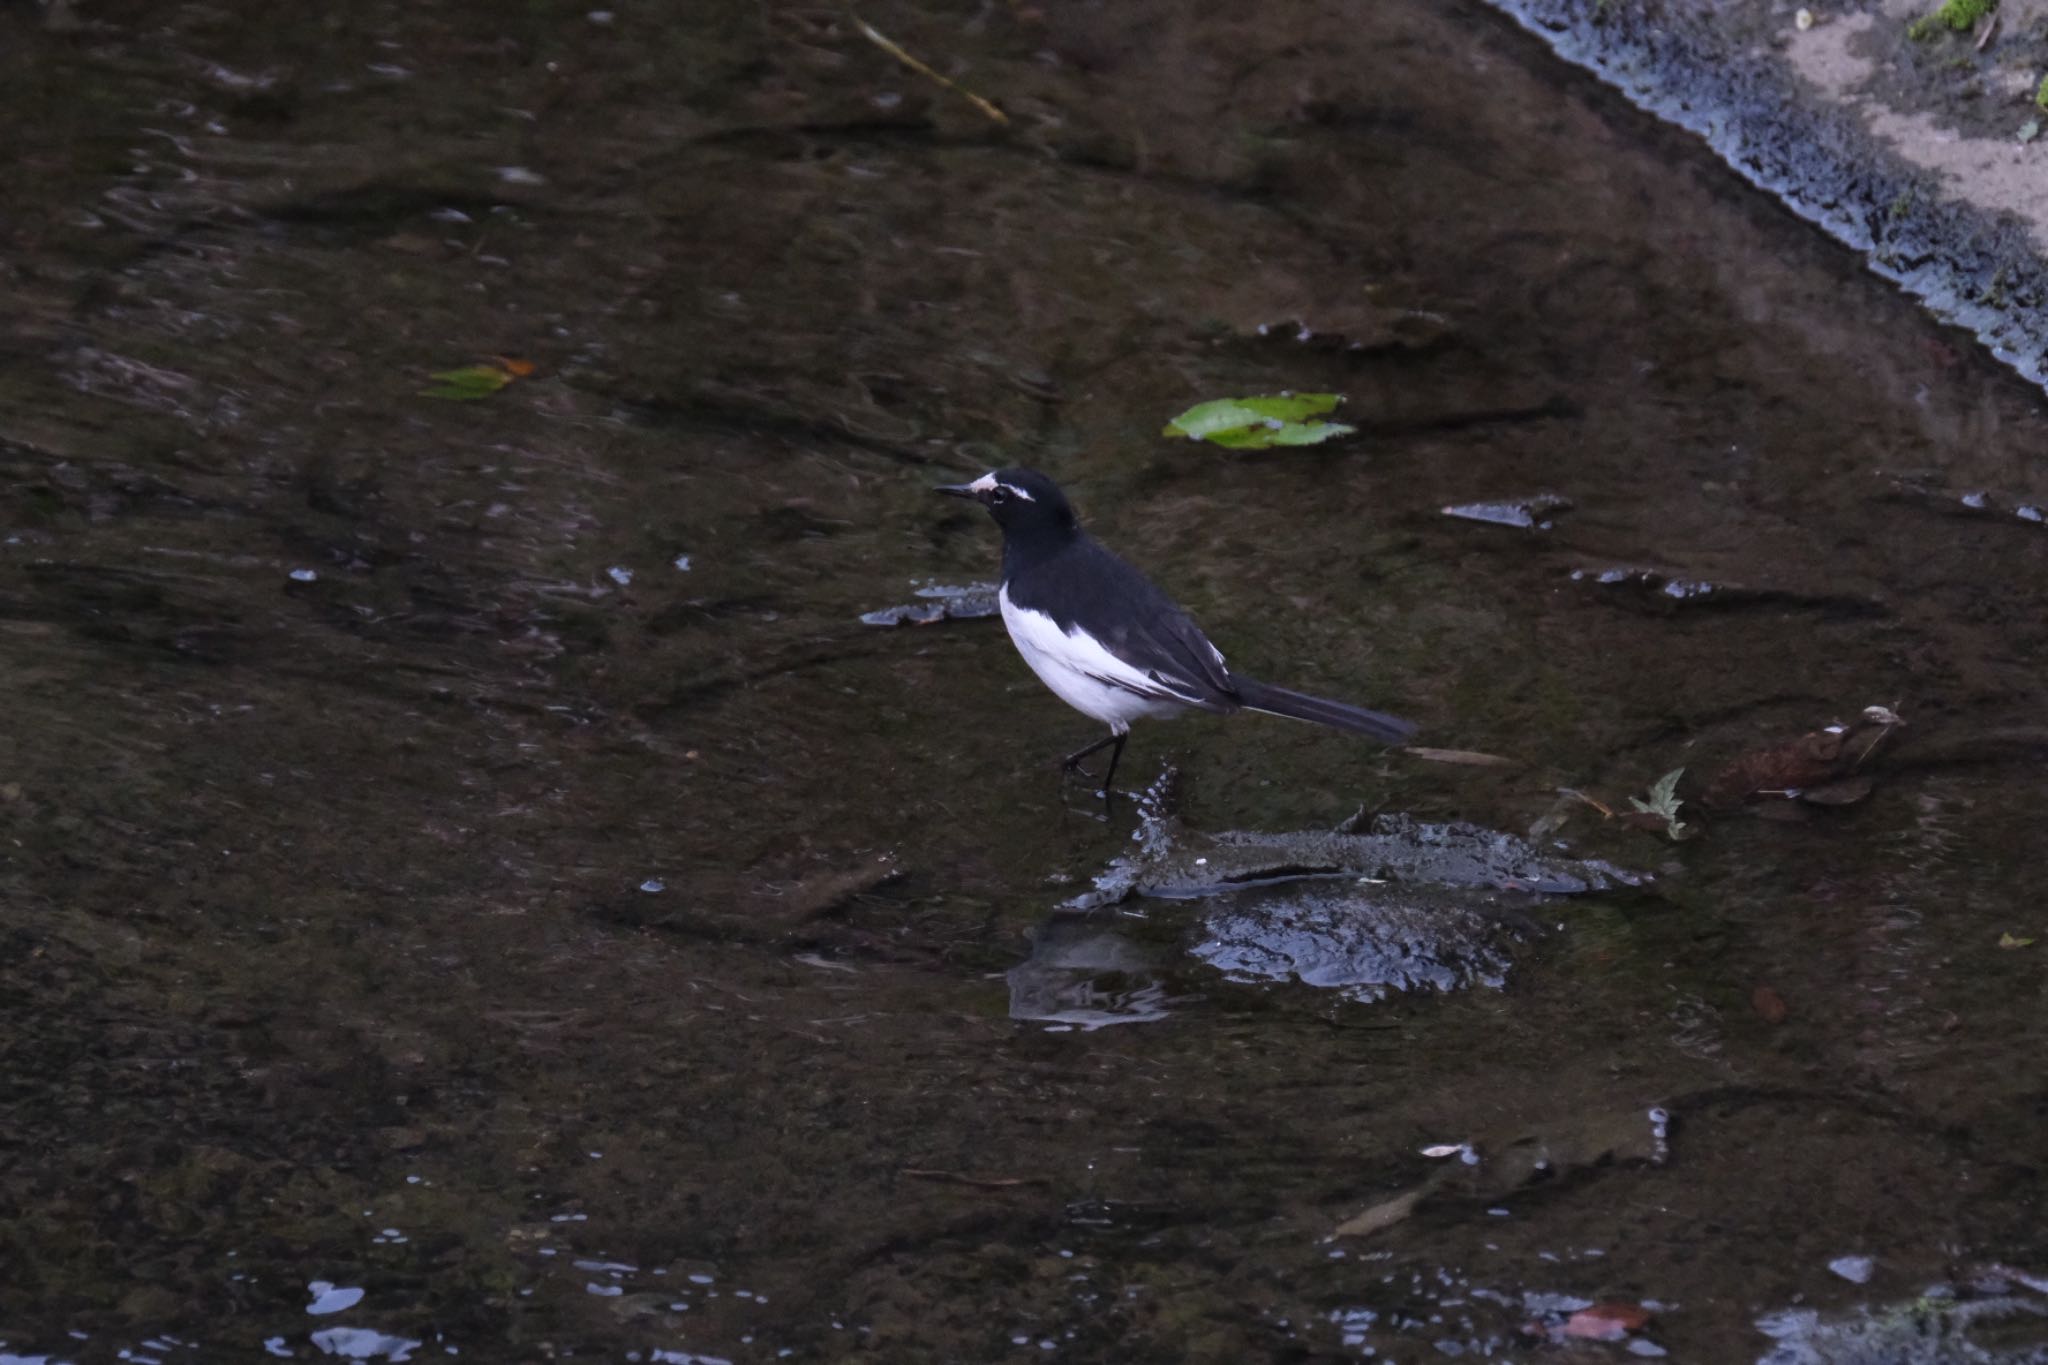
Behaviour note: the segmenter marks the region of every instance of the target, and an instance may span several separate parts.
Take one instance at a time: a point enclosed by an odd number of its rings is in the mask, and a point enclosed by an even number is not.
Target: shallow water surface
[[[0,259],[1,630],[0,869],[0,1352],[31,1358],[786,1359],[1188,1361],[1527,1358],[1586,1301],[1652,1305],[1635,1339],[1689,1361],[1759,1358],[1788,1311],[1855,1323],[1938,1282],[2016,1296],[2048,1265],[2043,1168],[2042,670],[2048,573],[2040,399],[1712,164],[1475,7],[1302,2],[1261,10],[864,7],[861,19],[1011,112],[1007,131],[905,70],[832,9],[356,5],[295,18],[235,1],[0,12],[1,130],[16,154]],[[1187,949],[1203,906],[1161,899],[1057,915],[1131,840],[1053,766],[1090,732],[1030,677],[990,619],[876,627],[860,618],[993,573],[994,529],[928,486],[1010,461],[1048,469],[1104,538],[1159,577],[1249,672],[1412,716],[1430,745],[1511,756],[1516,768],[1436,764],[1266,717],[1141,728],[1123,762],[1134,781],[1176,764],[1188,821],[1203,831],[1324,831],[1362,810],[1504,829],[1655,876],[1653,890],[1534,901],[1497,988],[1360,994],[1218,970]],[[1859,801],[1716,813],[1683,843],[1619,818],[1666,771],[1710,772],[1875,705],[1902,715]],[[1354,442],[1248,456],[1157,435],[1200,398],[1288,389],[1344,392]],[[420,396],[433,374],[500,357],[533,369],[473,403]],[[1479,505],[1543,507],[1540,528],[1443,515]]]

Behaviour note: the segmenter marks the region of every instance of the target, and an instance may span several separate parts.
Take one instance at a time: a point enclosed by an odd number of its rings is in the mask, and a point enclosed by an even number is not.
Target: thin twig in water
[[[1522,766],[1519,760],[1489,753],[1475,751],[1437,748],[1409,745],[1401,751],[1409,756],[1433,762],[1455,765],[1489,767],[1509,767]]]
[[[1596,810],[1603,818],[1611,820],[1615,818],[1614,810],[1600,801],[1578,790],[1567,788],[1557,788],[1558,795],[1576,800]]]
[[[1890,726],[1884,726],[1877,730],[1868,743],[1857,756],[1851,767],[1859,767],[1884,740],[1891,732],[1894,727]]]
[[[967,90],[914,56],[856,16],[853,21],[864,37],[914,71],[965,98],[987,117],[999,125],[1007,126],[1010,121],[1008,115],[989,101]]]
[[[1002,1189],[1045,1184],[1044,1178],[979,1178],[952,1171],[917,1168],[904,1168],[900,1173],[906,1177],[939,1181],[985,1189]]]

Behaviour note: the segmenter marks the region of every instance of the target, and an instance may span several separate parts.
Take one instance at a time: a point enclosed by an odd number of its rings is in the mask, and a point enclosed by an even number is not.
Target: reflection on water
[[[2039,396],[1954,346],[1833,250],[1489,18],[1406,0],[1347,11],[997,6],[970,18],[885,5],[862,19],[1011,112],[1007,132],[905,70],[832,10],[709,3],[678,12],[445,3],[308,8],[103,1],[0,10],[9,199],[0,244],[0,1100],[0,1333],[12,1358],[392,1358],[1249,1360],[1514,1341],[1530,1293],[1675,1305],[1648,1337],[1685,1360],[1754,1359],[1757,1285],[1829,1326],[1950,1276],[1954,1257],[2039,1258],[2039,954],[2041,675],[2048,568]],[[912,591],[987,579],[990,543],[928,485],[1013,461],[1044,466],[1252,672],[1414,715],[1445,748],[1503,755],[1513,766],[1448,767],[1270,718],[1189,719],[1132,741],[1187,774],[1169,865],[1130,830],[1066,812],[1053,760],[1085,738],[985,620],[875,630],[862,615],[978,616],[987,598]],[[1619,818],[1664,773],[1703,774],[1877,699],[1914,718],[1856,803],[1782,825],[1722,811],[1681,845]],[[1642,1113],[1690,1096],[1669,1165],[1592,1155],[1329,1244],[1333,1226],[1425,1181],[1418,1146]],[[1276,390],[1344,392],[1359,440],[1268,459],[1157,439],[1164,418],[1203,398]],[[1421,833],[1470,871],[1448,904],[1403,875]],[[485,364],[514,377],[474,401],[424,395],[434,375]],[[1088,917],[1046,914],[1122,854]],[[1525,531],[1440,514],[1503,501]],[[1878,1267],[1864,1286],[1826,1268],[1848,1251]]]
[[[1007,970],[1010,1018],[1092,1030],[1114,1024],[1154,1022],[1167,1017],[1170,1003],[1165,982],[1158,977],[1164,953],[1139,945],[1116,932],[1113,922],[1061,913],[1040,924],[1031,934],[1031,956]]]

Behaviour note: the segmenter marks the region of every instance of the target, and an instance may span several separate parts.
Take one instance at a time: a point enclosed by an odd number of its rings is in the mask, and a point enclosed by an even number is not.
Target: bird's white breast
[[[1049,614],[1012,604],[1005,587],[998,598],[1003,620],[1015,647],[1039,678],[1067,704],[1123,733],[1136,718],[1171,716],[1186,708],[1175,701],[1139,693],[1159,693],[1161,684],[1110,653],[1100,643],[1080,631],[1064,632]]]

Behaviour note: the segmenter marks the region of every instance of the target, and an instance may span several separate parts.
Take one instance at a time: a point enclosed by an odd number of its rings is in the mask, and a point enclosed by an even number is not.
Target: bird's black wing
[[[1009,585],[1010,597],[1017,605],[1049,614],[1063,631],[1082,630],[1159,687],[1165,698],[1217,713],[1237,710],[1239,702],[1221,656],[1193,620],[1138,570],[1084,534],[1055,554],[1034,564]],[[1100,678],[1106,684],[1140,690],[1117,678]]]

